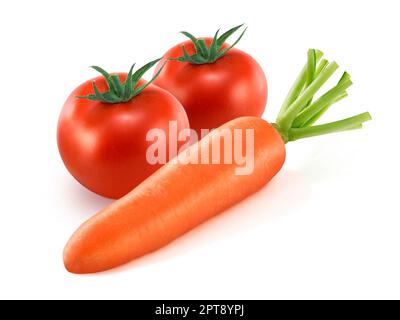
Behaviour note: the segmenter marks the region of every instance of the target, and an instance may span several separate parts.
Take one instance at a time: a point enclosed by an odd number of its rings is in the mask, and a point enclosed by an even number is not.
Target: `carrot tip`
[[[65,269],[69,272],[75,274],[82,274],[87,273],[83,271],[83,269],[81,263],[79,263],[79,258],[71,254],[71,250],[68,250],[68,246],[64,249],[63,260]]]

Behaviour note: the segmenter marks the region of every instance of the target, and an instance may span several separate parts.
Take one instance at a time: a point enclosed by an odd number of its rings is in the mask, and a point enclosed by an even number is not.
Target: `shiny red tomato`
[[[157,78],[154,83],[172,93],[183,105],[187,113],[191,127],[199,132],[200,128],[209,129],[215,128],[230,120],[242,116],[261,116],[265,108],[267,97],[267,83],[265,75],[259,64],[248,54],[240,50],[232,48],[214,62],[196,63],[192,63],[183,58],[184,54],[182,46],[186,49],[188,56],[194,56],[197,51],[193,42],[189,40],[174,47],[165,53],[164,60],[159,62],[156,72],[162,65],[166,59],[181,57],[183,61],[168,61],[165,67]],[[210,48],[213,38],[204,38],[205,45]],[[225,43],[220,46],[220,52],[229,46]]]
[[[176,98],[168,92],[151,84],[138,94],[128,101],[110,103],[80,98],[76,96],[84,96],[93,95],[92,81],[94,81],[100,93],[104,93],[109,89],[105,77],[99,77],[84,83],[74,90],[65,103],[59,119],[57,137],[60,154],[68,170],[80,183],[92,191],[100,195],[111,198],[119,198],[126,194],[161,166],[162,164],[150,165],[146,159],[146,149],[154,142],[146,141],[146,135],[149,130],[156,128],[162,129],[166,134],[166,150],[168,150],[168,135],[169,121],[177,121],[178,131],[189,127],[187,116],[182,106]],[[122,84],[126,80],[127,74],[120,72],[117,76]],[[136,89],[146,82],[141,80],[136,85]],[[183,142],[178,143],[178,148]]]

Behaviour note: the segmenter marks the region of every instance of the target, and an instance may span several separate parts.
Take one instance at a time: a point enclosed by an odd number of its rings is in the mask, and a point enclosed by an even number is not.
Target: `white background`
[[[0,2],[1,49],[0,54],[0,122],[1,161],[0,172],[1,203],[0,216],[0,298],[131,298],[135,299],[166,298],[400,298],[400,271],[399,145],[398,141],[400,48],[398,33],[400,29],[398,1],[194,1],[48,1],[15,1]],[[369,110],[374,118],[363,130],[300,141],[288,145],[287,161],[283,169],[269,185],[243,202],[159,251],[113,271],[91,276],[78,276],[66,273],[62,261],[62,250],[68,238],[79,224],[110,202],[84,189],[66,171],[58,154],[56,143],[56,127],[58,115],[65,99],[75,87],[95,74],[88,66],[96,63],[111,71],[126,71],[133,62],[141,64],[158,57],[170,47],[184,39],[177,31],[188,30],[199,36],[211,36],[220,26],[224,30],[244,21],[250,28],[237,47],[253,55],[265,70],[269,84],[269,98],[264,118],[273,120],[286,93],[304,63],[308,47],[317,47],[351,73],[354,85],[349,91],[351,96],[333,108],[324,120],[332,120]]]

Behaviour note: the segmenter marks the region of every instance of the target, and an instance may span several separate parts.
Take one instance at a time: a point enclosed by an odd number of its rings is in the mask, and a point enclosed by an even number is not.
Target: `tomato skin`
[[[156,86],[150,84],[146,89],[129,101],[124,103],[110,104],[75,97],[93,93],[92,82],[94,80],[101,93],[107,91],[107,86],[103,77],[98,77],[82,84],[71,93],[64,105],[59,118],[57,133],[57,140],[60,154],[69,172],[83,185],[95,193],[110,198],[116,199],[122,197],[159,168],[162,164],[150,165],[146,159],[146,150],[153,142],[146,141],[146,134],[150,129],[161,128],[166,134],[168,149],[168,129],[169,121],[177,121],[178,131],[189,127],[187,116],[182,106],[176,98],[166,91]],[[126,73],[119,73],[120,81],[125,81]],[[185,142],[178,142],[178,148]],[[138,85],[144,84],[143,79]]]
[[[200,128],[213,129],[228,121],[241,116],[261,116],[265,108],[267,97],[267,83],[265,75],[261,67],[251,56],[240,50],[233,48],[222,57],[213,63],[201,65],[169,60],[154,83],[172,93],[182,104],[187,112],[191,127],[199,132]],[[182,56],[182,45],[184,45],[189,55],[195,54],[195,49],[191,40],[174,46],[164,55],[164,59],[160,61],[155,71],[157,72],[166,59]],[[209,47],[212,38],[204,38]],[[222,48],[229,47],[225,43]]]

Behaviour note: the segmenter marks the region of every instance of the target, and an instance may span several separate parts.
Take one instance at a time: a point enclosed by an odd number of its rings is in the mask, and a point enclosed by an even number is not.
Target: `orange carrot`
[[[312,125],[333,103],[341,99],[350,83],[347,72],[340,80],[338,85],[313,102],[313,96],[338,66],[334,62],[320,67],[316,65],[322,53],[312,50],[309,54],[309,60],[286,99],[276,122],[272,125],[257,117],[243,117],[230,121],[214,131],[179,155],[179,162],[170,161],[128,194],[101,211],[82,225],[70,239],[64,251],[64,265],[72,273],[91,273],[107,270],[159,249],[185,233],[260,189],[278,173],[285,160],[285,143],[307,137],[360,128],[363,122],[370,119],[370,115],[365,113],[346,119],[321,125]],[[202,164],[186,163],[193,158],[200,159],[203,154],[207,154],[225,136],[226,131],[233,137],[236,128],[243,133],[250,129],[254,134],[254,164],[252,174],[238,175],[236,170],[240,166],[235,162],[222,161],[218,164]],[[241,134],[241,150],[247,150],[247,135]],[[219,145],[219,155],[224,161],[225,141]]]

